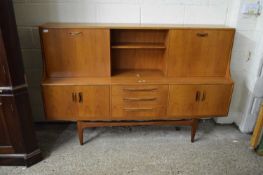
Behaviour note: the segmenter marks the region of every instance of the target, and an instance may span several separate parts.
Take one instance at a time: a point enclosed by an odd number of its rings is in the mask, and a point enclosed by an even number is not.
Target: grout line
[[[140,19],[139,23],[142,24],[142,11],[141,13],[142,9],[141,4],[140,6]]]

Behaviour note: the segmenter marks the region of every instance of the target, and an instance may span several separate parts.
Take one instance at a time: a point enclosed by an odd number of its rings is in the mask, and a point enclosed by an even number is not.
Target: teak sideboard
[[[229,67],[235,29],[224,26],[202,26],[148,25],[87,24],[49,23],[40,26],[44,64],[44,69],[42,87],[45,108],[46,118],[50,120],[77,121],[80,143],[83,144],[83,130],[88,127],[109,126],[162,125],[187,125],[192,127],[191,141],[193,142],[199,118],[227,116],[232,94],[233,84],[230,75]]]

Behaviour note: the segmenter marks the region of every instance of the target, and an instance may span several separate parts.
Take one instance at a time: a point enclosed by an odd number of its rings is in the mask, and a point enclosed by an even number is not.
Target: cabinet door
[[[3,153],[1,154],[5,153],[9,153],[13,152],[13,150],[9,136],[8,131],[7,124],[5,118],[3,107],[3,104],[1,100],[0,105],[0,154]]]
[[[169,116],[174,116],[183,117],[188,116],[190,117],[197,114],[198,110],[198,99],[201,95],[201,86],[197,85],[171,85],[169,91],[169,95],[168,110],[167,112]]]
[[[232,45],[233,44],[234,30],[230,30],[200,29],[179,29],[177,30],[171,30],[169,35],[170,41],[169,40],[168,63],[168,76],[178,76],[182,77],[195,76],[225,76],[231,53]]]
[[[188,117],[190,118],[195,117],[216,116],[220,116],[227,115],[231,98],[232,92],[232,85],[231,84],[227,85],[170,85],[170,92],[168,108],[168,115],[178,117]]]
[[[10,84],[9,80],[8,69],[6,59],[7,59],[6,55],[5,48],[2,36],[1,29],[0,30],[0,86],[6,86]]]
[[[14,153],[15,149],[16,148],[12,145],[15,143],[20,143],[18,142],[22,140],[19,140],[20,133],[12,132],[11,133],[9,129],[12,128],[12,131],[17,131],[18,126],[17,117],[14,110],[14,101],[12,96],[4,96],[6,97],[1,96],[0,99],[0,154],[9,154]],[[17,140],[15,141],[13,140],[17,138]]]
[[[202,87],[202,97],[200,97],[199,107],[198,114],[201,115],[210,116],[208,115],[217,116],[224,116],[228,114],[229,107],[232,95],[233,85],[205,85],[203,86]]]
[[[70,121],[75,120],[75,119],[77,115],[77,102],[76,104],[77,98],[77,94],[74,86],[43,86],[43,94],[45,109],[46,116],[48,120],[61,120]]]
[[[77,92],[78,100],[78,115],[77,120],[108,120],[109,118],[110,104],[109,106],[110,99],[109,90],[109,86],[78,86],[77,88],[78,94]]]
[[[110,35],[108,29],[46,29],[42,29],[42,41],[44,53],[46,68],[47,76],[52,77],[74,77],[97,76],[110,76]]]

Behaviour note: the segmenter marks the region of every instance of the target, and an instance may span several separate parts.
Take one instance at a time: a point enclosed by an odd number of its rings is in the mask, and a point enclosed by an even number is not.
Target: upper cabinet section
[[[45,66],[46,76],[51,77],[104,77],[110,76],[110,33],[108,29],[94,29],[72,28],[50,28],[46,29],[42,27],[40,30],[42,38],[42,44],[45,61]]]
[[[40,32],[42,39],[42,47],[45,67],[44,76],[48,78],[103,77],[115,77],[121,75],[128,75],[132,74],[137,77],[141,77],[140,71],[149,74],[160,75],[163,77],[186,77],[190,78],[195,77],[205,78],[210,77],[229,78],[229,65],[235,30],[224,26],[156,26],[131,25],[127,26],[95,24],[86,25],[74,24],[65,24],[45,24],[40,27]]]
[[[233,43],[234,33],[234,29],[225,30],[221,29],[174,29],[170,30],[169,37],[169,50],[167,62],[167,72],[168,76],[185,77],[211,77],[209,76],[224,77],[229,69],[227,69],[229,62]]]

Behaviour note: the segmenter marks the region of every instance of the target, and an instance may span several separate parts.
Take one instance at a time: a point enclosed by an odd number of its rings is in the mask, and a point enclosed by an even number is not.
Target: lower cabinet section
[[[168,116],[175,117],[187,117],[191,118],[195,117],[216,116],[222,116],[227,115],[232,94],[232,90],[233,86],[232,84],[228,84],[224,85],[171,85],[170,90],[168,106]]]
[[[67,120],[71,121],[78,120],[103,120],[108,118],[109,114],[109,103],[110,99],[109,94],[109,86],[43,86],[43,93],[45,108],[46,115],[47,119],[52,120],[63,120],[67,121]]]
[[[192,118],[200,118],[210,116],[222,116],[227,115],[231,98],[233,85],[231,84],[205,85],[198,85],[193,84],[189,85],[110,85],[104,85],[70,86],[72,85],[65,86],[63,85],[43,86],[43,93],[45,104],[46,117],[50,120],[68,120],[74,121],[79,120],[86,121],[102,121],[141,120],[162,120],[169,119]]]

